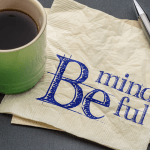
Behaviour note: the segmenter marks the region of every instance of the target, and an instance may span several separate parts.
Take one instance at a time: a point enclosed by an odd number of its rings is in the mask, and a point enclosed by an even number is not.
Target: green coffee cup
[[[19,93],[26,91],[33,87],[39,80],[42,76],[43,75],[45,66],[46,58],[45,50],[46,46],[46,14],[44,9],[42,5],[36,0],[0,0],[0,10],[7,9],[13,9],[24,12],[33,18],[37,24],[39,29],[39,32],[37,36],[31,41],[25,45],[22,46],[18,48],[6,50],[0,50],[0,93],[8,94],[12,94]]]

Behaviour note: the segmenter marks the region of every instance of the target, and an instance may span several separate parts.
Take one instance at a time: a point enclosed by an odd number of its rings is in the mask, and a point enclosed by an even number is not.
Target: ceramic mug
[[[44,72],[45,65],[46,59],[45,51],[46,43],[46,14],[44,9],[42,5],[36,0],[0,0],[0,10],[7,9],[13,9],[24,12],[25,13],[32,17],[37,24],[39,29],[38,35],[31,41],[25,45],[18,48],[6,50],[0,50],[0,93],[9,94],[20,93],[28,90],[34,86],[39,80],[42,76]]]

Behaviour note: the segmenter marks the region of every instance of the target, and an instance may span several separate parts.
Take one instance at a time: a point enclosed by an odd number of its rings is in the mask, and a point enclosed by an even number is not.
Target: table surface
[[[64,132],[45,129],[26,126],[14,125],[11,124],[11,120],[12,116],[7,114],[0,114],[0,150],[86,150],[110,150],[112,149],[106,147],[87,140],[79,138],[73,135]],[[105,12],[111,15],[121,19],[126,19],[135,20],[137,19],[134,11],[133,2],[132,0],[75,0],[92,8],[100,10]],[[149,16],[150,16],[150,0],[137,0]],[[39,0],[44,7],[46,8],[50,8],[53,2],[53,0]],[[1,101],[4,95],[0,93],[0,101]],[[150,150],[150,144],[147,149]]]

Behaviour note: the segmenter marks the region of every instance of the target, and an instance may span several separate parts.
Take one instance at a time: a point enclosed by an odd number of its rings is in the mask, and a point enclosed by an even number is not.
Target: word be
[[[89,72],[87,67],[82,63],[78,61],[68,58],[67,58],[63,56],[57,55],[60,61],[56,72],[52,81],[44,97],[38,98],[36,99],[38,100],[56,105],[63,108],[68,109],[73,108],[77,106],[82,102],[82,109],[85,115],[91,119],[99,119],[105,116],[97,117],[93,115],[92,114],[90,110],[90,103],[93,102],[97,104],[101,105],[105,107],[109,107],[110,105],[110,99],[108,94],[104,91],[99,89],[95,89],[88,93],[87,93],[85,97],[83,99],[83,89],[78,85],[83,83],[88,77]],[[74,97],[70,103],[65,104],[61,104],[56,101],[54,97],[55,97],[55,94],[61,80],[65,81],[71,84],[75,90],[75,92]],[[69,62],[70,63],[73,62],[77,63],[80,67],[81,69],[79,77],[75,80],[70,79],[68,78],[64,78],[63,75],[64,72]],[[103,93],[104,97],[103,101],[100,101],[93,98],[94,95],[99,92]]]

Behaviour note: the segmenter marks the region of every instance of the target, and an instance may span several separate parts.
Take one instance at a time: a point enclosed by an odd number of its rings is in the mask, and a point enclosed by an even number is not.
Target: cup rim
[[[3,53],[13,52],[23,49],[31,45],[40,38],[40,37],[45,30],[47,22],[47,18],[46,13],[43,7],[40,3],[41,2],[36,1],[37,5],[39,6],[42,11],[44,17],[43,21],[44,19],[42,27],[40,30],[40,31],[36,37],[28,43],[20,47],[12,49],[8,49],[6,50],[0,49],[0,53],[1,53],[5,52]]]

